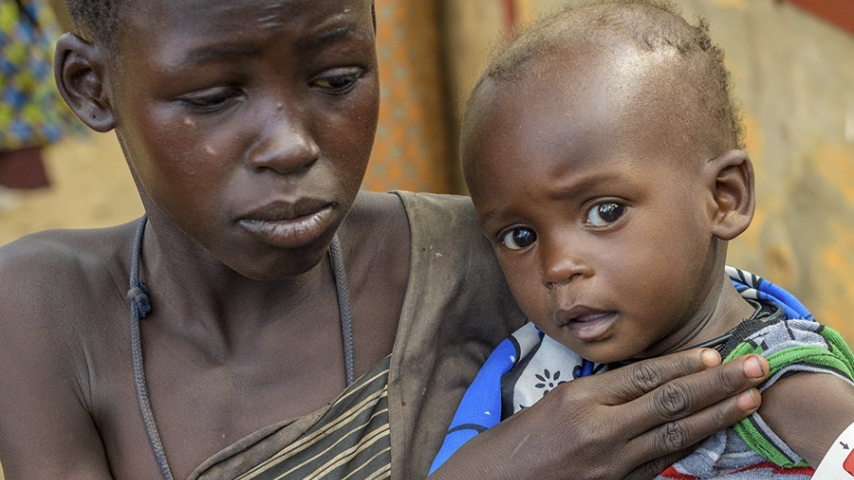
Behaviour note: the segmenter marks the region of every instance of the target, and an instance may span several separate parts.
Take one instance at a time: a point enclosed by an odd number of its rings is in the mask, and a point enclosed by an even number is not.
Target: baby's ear
[[[54,60],[54,70],[56,83],[61,95],[72,110],[86,125],[98,132],[106,132],[115,128],[115,118],[110,108],[106,75],[106,66],[103,60],[101,51],[92,44],[72,33],[64,33],[57,42]]]
[[[754,182],[754,173],[752,163],[747,154],[740,150],[730,150],[706,163],[706,184],[711,190],[713,201],[711,205],[712,233],[717,237],[724,240],[732,240],[746,230],[752,220],[755,207]]]

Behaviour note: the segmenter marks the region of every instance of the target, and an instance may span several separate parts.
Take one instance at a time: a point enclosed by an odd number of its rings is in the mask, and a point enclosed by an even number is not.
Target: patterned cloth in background
[[[467,391],[452,422],[444,443],[431,468],[431,473],[469,439],[540,399],[556,386],[572,379],[606,371],[606,366],[587,361],[541,332],[530,322],[499,345],[490,356]],[[854,356],[839,334],[815,322],[807,309],[790,293],[760,277],[731,267],[726,268],[729,277],[743,298],[756,303],[758,313],[731,331],[732,338],[721,345],[726,361],[750,353],[760,354],[768,359],[771,371],[768,380],[759,387],[763,391],[788,374],[796,372],[816,372],[832,374],[851,383],[854,376]],[[768,427],[757,413],[737,424],[735,429],[726,429],[710,437],[695,452],[663,472],[659,478],[688,480],[711,478],[749,479],[770,478],[809,479],[814,471]]]
[[[60,33],[53,12],[43,0],[0,0],[0,152],[45,145],[59,139],[71,131],[82,130],[82,125],[70,111],[58,93],[53,76],[52,62],[55,41]]]

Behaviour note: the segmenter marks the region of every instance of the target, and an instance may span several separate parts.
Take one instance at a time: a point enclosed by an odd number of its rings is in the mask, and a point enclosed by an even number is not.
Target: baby
[[[757,414],[710,438],[694,453],[662,472],[662,478],[706,478],[719,476],[809,478],[838,435],[854,418],[854,358],[840,335],[816,323],[794,296],[760,278],[725,266],[727,243],[747,229],[754,212],[754,174],[750,159],[742,149],[741,127],[733,104],[722,52],[709,41],[707,23],[691,26],[667,4],[640,1],[605,2],[564,11],[538,23],[497,54],[475,88],[468,105],[462,130],[462,154],[465,176],[485,236],[490,239],[516,301],[531,321],[494,352],[464,399],[433,468],[437,469],[460,444],[497,422],[499,408],[502,420],[531,405],[563,382],[627,363],[699,346],[717,348],[724,358],[759,352],[770,361],[770,379],[760,386],[764,400]]]

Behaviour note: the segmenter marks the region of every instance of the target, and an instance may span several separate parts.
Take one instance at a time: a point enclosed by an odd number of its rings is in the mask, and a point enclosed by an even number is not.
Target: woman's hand
[[[726,428],[756,411],[761,403],[759,392],[754,388],[768,373],[768,363],[758,355],[744,356],[722,365],[718,352],[708,349],[682,352],[644,361],[598,375],[577,379],[555,388],[541,400],[469,441],[432,475],[431,479],[608,479],[649,479],[691,451],[694,445],[716,431]]]

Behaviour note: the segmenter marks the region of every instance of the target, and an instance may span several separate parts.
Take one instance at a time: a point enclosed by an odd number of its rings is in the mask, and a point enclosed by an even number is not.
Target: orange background
[[[381,87],[380,116],[374,150],[363,185],[365,190],[384,191],[395,189],[448,193],[452,191],[452,170],[454,163],[450,155],[448,122],[445,117],[441,49],[439,33],[439,20],[440,10],[436,1],[379,0],[376,4],[378,57]]]

